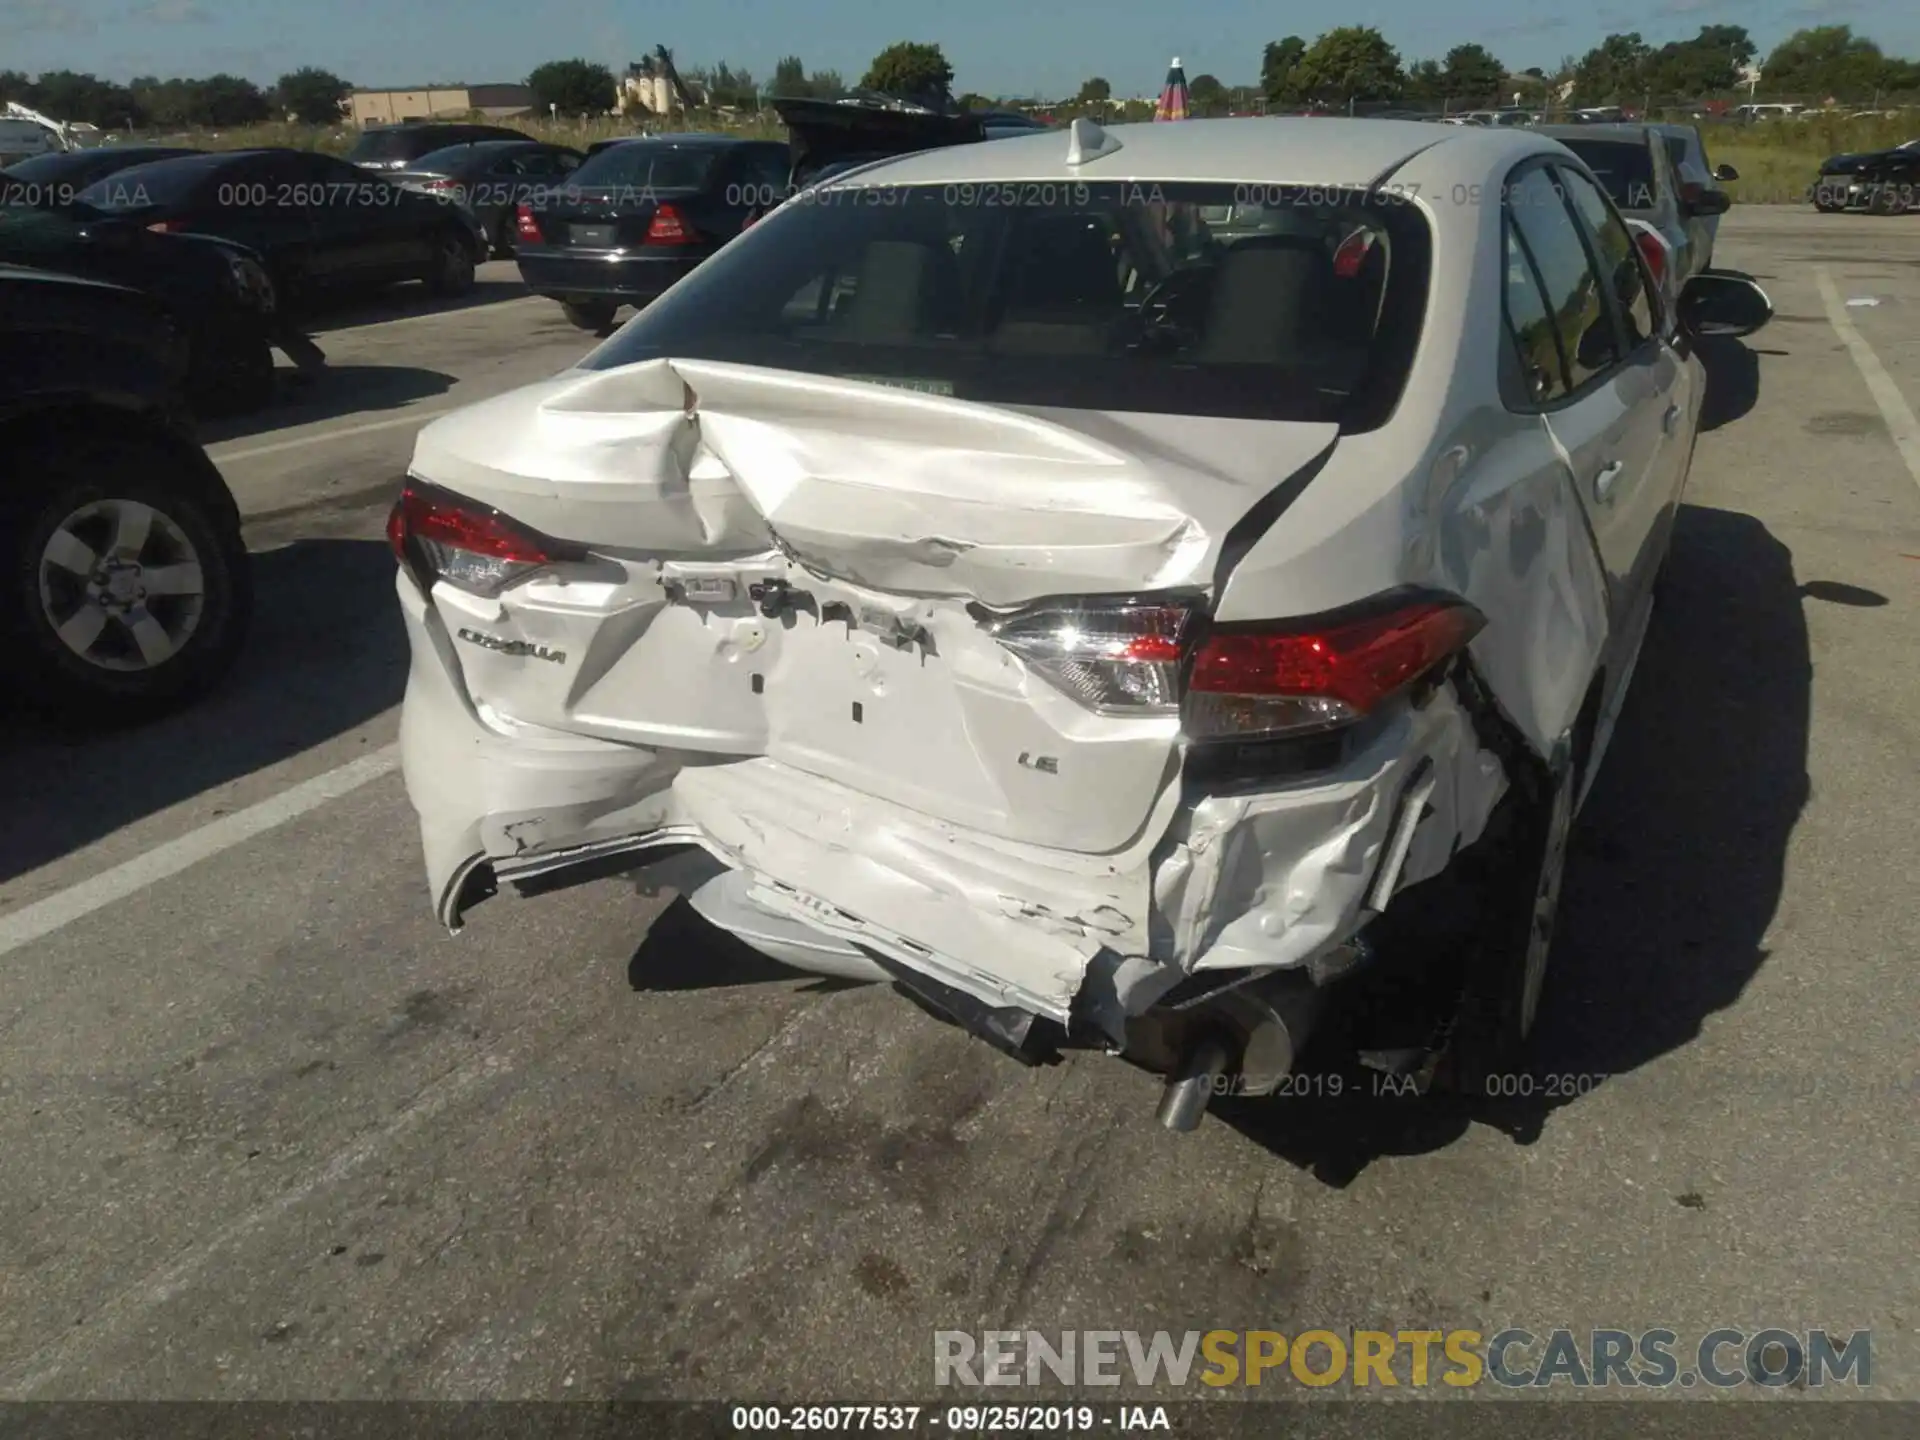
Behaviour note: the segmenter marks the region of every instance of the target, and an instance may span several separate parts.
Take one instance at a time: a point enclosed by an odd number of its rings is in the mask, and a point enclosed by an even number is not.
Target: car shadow
[[[1738,339],[1725,336],[1707,336],[1696,342],[1705,372],[1705,390],[1699,427],[1701,432],[1712,431],[1742,418],[1754,408],[1759,394],[1759,362],[1757,353]]]
[[[525,297],[530,293],[519,275],[517,266],[511,259],[483,265],[472,289],[462,296],[436,297],[418,282],[399,285],[372,293],[317,300],[293,315],[305,332],[317,336],[339,330],[377,324],[398,318],[455,313]]]
[[[712,989],[804,980],[813,982],[801,987],[803,993],[828,993],[858,986],[864,982],[807,974],[764,956],[734,936],[710,924],[681,895],[658,915],[629,962],[628,981],[635,991],[665,992]]]
[[[390,410],[448,392],[457,382],[457,376],[409,365],[328,365],[311,371],[280,368],[280,395],[271,404],[250,413],[204,420],[197,428],[201,443],[211,445],[352,414]]]
[[[404,633],[393,595],[393,557],[384,543],[375,540],[309,539],[252,555],[257,614],[246,646],[227,683],[196,705],[138,728],[84,733],[61,729],[17,710],[0,714],[0,794],[7,795],[7,822],[0,830],[0,882],[34,870],[129,824],[308,749],[359,725],[399,703],[408,665]]]
[[[1531,1144],[1557,1109],[1695,1040],[1707,1018],[1736,1004],[1769,955],[1762,941],[1780,900],[1787,843],[1807,800],[1811,663],[1803,602],[1819,595],[1819,582],[1801,587],[1788,548],[1750,515],[1683,505],[1659,604],[1608,752],[1574,832],[1548,980],[1528,1071],[1513,1078],[1511,1098],[1473,1099],[1396,1087],[1321,1044],[1302,1056],[1303,1093],[1280,1100],[1222,1102],[1214,1112],[1255,1141],[1334,1186],[1345,1186],[1377,1157],[1427,1153],[1452,1143],[1476,1120]]]

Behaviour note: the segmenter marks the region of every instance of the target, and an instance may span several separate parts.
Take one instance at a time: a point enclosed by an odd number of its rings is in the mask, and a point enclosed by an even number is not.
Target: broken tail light
[[[1441,598],[1424,598],[1346,620],[1276,623],[1214,631],[1205,638],[1194,657],[1187,685],[1186,732],[1193,740],[1244,739],[1328,729],[1358,721],[1459,653],[1485,625],[1484,616],[1464,602]]]
[[[679,210],[671,204],[663,203],[658,206],[651,219],[643,241],[649,245],[682,245],[694,243],[699,237]]]
[[[1035,607],[990,623],[989,633],[1049,682],[1097,713],[1131,715],[1177,714],[1184,639],[1193,620],[1193,608],[1181,603],[1090,600]]]
[[[491,595],[542,568],[584,555],[582,549],[546,538],[491,508],[428,484],[410,480],[390,513],[387,526],[388,544],[425,591],[441,580],[477,595]]]
[[[1246,740],[1325,731],[1362,719],[1457,655],[1485,625],[1482,615],[1464,602],[1438,596],[1391,596],[1333,617],[1216,628],[1204,633],[1196,606],[1178,601],[1132,599],[1046,604],[989,622],[989,633],[1053,685],[1099,714],[1147,716],[1183,713],[1183,730],[1193,741]]]
[[[534,244],[544,243],[544,237],[538,222],[529,205],[522,203],[516,207],[516,234],[519,241]]]

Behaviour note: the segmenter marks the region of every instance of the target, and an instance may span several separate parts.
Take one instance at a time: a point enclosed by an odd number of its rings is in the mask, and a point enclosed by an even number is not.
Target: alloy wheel
[[[88,663],[110,671],[135,672],[155,669],[179,653],[199,628],[207,599],[201,558],[181,526],[159,509],[130,499],[101,499],[82,506],[56,525],[42,548],[38,568],[38,591],[43,616],[62,646]]]

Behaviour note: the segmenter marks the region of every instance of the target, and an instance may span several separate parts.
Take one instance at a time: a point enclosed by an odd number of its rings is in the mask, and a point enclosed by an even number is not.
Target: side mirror
[[[1722,215],[1728,212],[1732,203],[1731,198],[1725,191],[1700,187],[1697,193],[1687,198],[1682,204],[1690,217],[1702,217]]]
[[[1688,279],[1681,291],[1677,304],[1677,318],[1682,329],[1692,337],[1721,336],[1739,337],[1753,333],[1768,323],[1774,313],[1770,299],[1757,282],[1747,276],[1731,272],[1703,271]]]
[[[1715,179],[1722,183],[1729,183],[1737,181],[1740,177],[1737,169],[1730,164],[1722,163],[1715,167],[1713,174]]]

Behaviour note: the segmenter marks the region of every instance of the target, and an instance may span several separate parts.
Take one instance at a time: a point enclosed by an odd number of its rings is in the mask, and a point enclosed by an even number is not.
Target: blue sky
[[[1901,0],[1664,0],[1648,6],[1603,0],[1588,8],[1541,0],[1460,0],[1441,8],[1425,0],[1361,0],[1338,6],[1223,0],[980,0],[962,4],[881,5],[864,0],[717,0],[661,8],[605,0],[125,0],[0,0],[0,66],[30,71],[67,67],[124,80],[138,73],[199,75],[225,70],[265,82],[300,64],[319,64],[362,86],[518,80],[542,60],[580,55],[620,67],[664,42],[684,67],[723,60],[764,79],[780,55],[798,53],[810,68],[837,68],[852,82],[877,50],[897,39],[937,41],[955,67],[957,88],[992,94],[1070,94],[1087,75],[1104,75],[1121,96],[1157,91],[1169,56],[1180,55],[1190,77],[1210,71],[1229,84],[1254,80],[1263,43],[1293,32],[1310,38],[1333,23],[1376,24],[1408,60],[1441,53],[1453,43],[1479,40],[1515,69],[1586,51],[1607,31],[1637,29],[1653,44],[1689,35],[1705,23],[1745,23],[1763,50],[1801,25],[1846,22],[1896,54],[1920,55],[1920,5]]]

